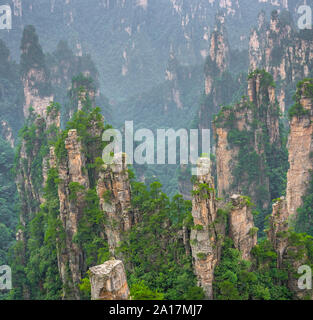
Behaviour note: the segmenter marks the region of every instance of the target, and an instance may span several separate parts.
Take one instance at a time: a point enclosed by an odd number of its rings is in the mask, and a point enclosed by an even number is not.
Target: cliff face
[[[86,165],[85,155],[81,152],[82,146],[78,138],[77,130],[70,130],[65,141],[65,147],[67,151],[67,157],[59,163],[58,169],[60,181],[58,191],[60,206],[60,218],[62,222],[65,233],[65,244],[60,251],[58,257],[58,261],[61,279],[63,283],[70,287],[70,294],[64,291],[64,297],[78,299],[80,295],[78,285],[81,279],[81,275],[83,268],[83,253],[73,239],[78,230],[78,226],[79,220],[83,214],[83,210],[85,206],[84,197],[84,190],[89,189],[89,184],[88,175],[84,169]],[[68,276],[68,267],[70,271]]]
[[[247,204],[247,200],[239,195],[233,195],[231,198],[232,205],[232,209],[230,210],[229,223],[229,231],[230,237],[234,242],[235,248],[239,250],[242,254],[242,258],[245,260],[250,260],[251,256],[250,254],[252,249],[257,243],[257,230],[254,226],[254,222],[251,207]]]
[[[219,128],[215,127],[214,131],[218,140],[217,145],[216,151],[217,167],[217,188],[219,196],[224,196],[228,194],[228,193],[232,188],[234,180],[232,172],[232,168],[234,165],[234,159],[238,158],[239,148],[237,147],[230,148],[228,141],[228,130],[223,128]]]
[[[287,203],[285,198],[281,197],[278,201],[273,204],[273,210],[272,214],[269,219],[269,228],[267,232],[269,239],[273,245],[274,248],[278,255],[277,264],[278,268],[282,266],[283,255],[286,248],[288,244],[288,241],[286,235],[288,231],[289,227],[289,222],[288,218],[289,218],[287,207]]]
[[[135,217],[131,207],[131,191],[126,162],[126,155],[121,153],[114,156],[113,162],[114,163],[108,166],[104,165],[103,170],[100,172],[97,187],[97,193],[99,197],[101,210],[104,212],[106,219],[106,223],[105,230],[107,237],[110,251],[113,256],[117,253],[115,251],[118,247],[120,242],[123,241],[123,233],[130,230],[135,222]]]
[[[252,30],[250,37],[249,50],[250,69],[263,68],[273,75],[275,81],[279,84],[277,92],[278,96],[278,100],[282,111],[292,102],[290,92],[292,87],[294,87],[295,82],[309,76],[312,68],[311,63],[313,55],[313,45],[312,38],[308,30],[297,33],[292,24],[292,18],[286,13],[279,16],[275,11],[272,15],[269,23],[266,22],[264,13],[259,14],[259,20],[258,27]]]
[[[233,107],[226,107],[222,109],[214,121],[213,127],[216,140],[216,154],[217,170],[218,192],[220,196],[228,195],[235,193],[243,193],[252,197],[255,202],[263,208],[269,204],[270,192],[270,183],[269,178],[266,173],[266,158],[269,156],[266,143],[280,149],[281,146],[279,124],[279,114],[275,96],[275,92],[270,75],[259,71],[257,71],[249,75],[248,84],[248,96],[243,98],[241,102]],[[259,200],[257,189],[262,186],[264,189],[264,197]],[[258,166],[258,172],[252,172],[252,166]]]
[[[289,160],[290,168],[287,175],[287,190],[286,194],[287,202],[287,207],[289,215],[293,215],[296,214],[296,210],[302,205],[302,197],[305,195],[311,175],[311,171],[313,168],[312,156],[313,148],[313,127],[312,122],[313,118],[312,103],[312,89],[309,87],[312,86],[312,82],[304,80],[298,88],[297,95],[297,99],[296,103],[300,112],[293,115],[292,116],[290,122],[290,132],[288,142]]]
[[[43,86],[47,85],[47,81],[46,76],[43,70],[30,69],[23,79],[24,92],[25,102],[23,108],[25,118],[27,118],[29,114],[29,108],[32,107],[35,113],[39,114],[41,117],[45,117],[46,108],[50,105],[50,103],[54,100],[53,95],[40,95],[39,90],[36,86]]]
[[[205,94],[207,95],[211,94],[213,90],[217,89],[213,87],[214,77],[218,77],[229,68],[229,46],[227,33],[224,24],[224,17],[220,15],[217,18],[216,25],[213,32],[211,33],[209,54],[207,58],[206,66],[205,71]]]
[[[32,107],[35,113],[44,118],[45,117],[46,109],[53,100],[52,92],[51,88],[50,77],[46,63],[45,56],[39,43],[39,39],[33,26],[28,26],[24,28],[21,44],[21,79],[23,83],[24,91],[24,104],[23,109],[25,118],[29,117],[29,108]]]
[[[219,14],[216,18],[216,25],[210,36],[210,48],[206,59],[204,71],[205,75],[204,87],[205,101],[202,102],[199,112],[199,126],[206,129],[210,127],[210,123],[213,114],[217,112],[220,104],[225,103],[225,88],[222,89],[221,83],[218,81],[224,76],[226,71],[228,71],[230,62],[229,47],[227,32],[224,23],[224,16]]]

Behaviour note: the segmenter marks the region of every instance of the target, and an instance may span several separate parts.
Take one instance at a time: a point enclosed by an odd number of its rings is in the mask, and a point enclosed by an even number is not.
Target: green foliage
[[[249,230],[249,235],[252,236],[256,235],[259,229],[256,227],[254,227]]]
[[[139,281],[138,283],[134,283],[130,289],[130,293],[132,300],[164,300],[164,294],[158,292],[157,290],[153,291],[147,287],[144,281]]]
[[[30,114],[24,126],[19,133],[20,138],[24,141],[25,144],[27,157],[30,159],[30,166],[28,169],[29,163],[26,161],[24,170],[28,171],[29,169],[29,174],[32,179],[35,190],[37,191],[41,190],[43,182],[42,168],[43,162],[44,157],[48,154],[49,150],[49,142],[47,136],[47,130],[45,122],[43,119],[39,118],[30,109]],[[16,160],[16,171],[21,164]],[[20,151],[22,146],[21,143],[17,150]],[[17,152],[17,157],[19,154]]]
[[[241,198],[249,208],[254,207],[255,205],[251,200],[251,198],[247,196],[241,196]]]
[[[70,200],[75,201],[77,200],[77,194],[78,192],[83,190],[85,189],[84,186],[83,186],[76,182],[70,182],[69,185],[69,192],[70,190],[69,198]]]
[[[253,265],[249,262],[241,259],[239,250],[233,248],[232,239],[226,238],[224,244],[222,257],[221,261],[215,270],[214,295],[217,300],[280,300],[291,299],[292,295],[286,287],[287,273],[282,270],[279,271],[276,267],[276,254],[268,241],[264,241],[260,243],[253,249],[254,261]]]
[[[203,260],[205,260],[207,257],[207,255],[203,253],[197,253],[197,255],[198,259]]]
[[[288,116],[290,120],[294,117],[301,117],[309,114],[309,110],[304,109],[302,105],[299,103],[295,103],[288,111]]]
[[[272,87],[276,87],[276,85],[275,83],[272,75],[264,70],[265,69],[259,70],[261,69],[257,69],[253,71],[248,75],[248,79],[250,79],[254,78],[258,75],[262,76],[261,77],[261,88],[267,89],[270,85]]]
[[[198,231],[202,231],[203,230],[203,226],[201,225],[195,225],[191,228]]]
[[[100,158],[102,155],[103,148],[109,143],[102,141],[102,132],[107,129],[112,128],[110,125],[103,123],[103,117],[101,114],[101,109],[97,107],[91,109],[89,105],[84,105],[82,110],[77,111],[66,125],[66,129],[60,133],[55,144],[55,152],[59,162],[67,158],[67,152],[65,146],[65,141],[68,136],[69,129],[77,129],[77,134],[82,144],[82,151],[86,157],[86,167],[88,171],[89,180],[93,189],[96,183],[95,179],[101,162]],[[99,135],[94,136],[93,130],[98,130]]]
[[[62,240],[64,231],[62,227],[61,222],[58,218],[59,213],[58,184],[59,181],[56,169],[50,169],[48,173],[47,182],[46,186],[44,190],[44,195],[46,202],[42,205],[40,210],[35,217],[31,220],[24,233],[28,240],[26,248],[23,248],[22,241],[17,242],[13,253],[11,262],[13,273],[23,273],[23,279],[16,277],[13,278],[15,290],[11,294],[11,299],[22,299],[24,296],[21,288],[27,287],[31,298],[34,299],[40,299],[57,300],[61,298],[62,290],[61,280],[60,280],[57,261],[57,239]],[[25,255],[25,249],[27,249],[27,254],[28,258],[25,267],[23,267],[23,262],[16,259]]]
[[[107,240],[102,236],[106,221],[103,213],[100,209],[99,200],[95,187],[94,189],[87,190],[84,199],[85,203],[83,215],[79,221],[78,231],[76,236],[76,240],[80,247],[82,248],[85,255],[86,264],[87,268],[96,265],[103,263],[110,258]]]
[[[224,208],[226,209],[219,208],[218,210],[217,208],[217,212],[218,220],[225,223],[226,225],[227,223],[230,211],[229,208]]]
[[[196,285],[196,279],[193,273],[191,261],[191,257],[186,255],[185,249],[182,240],[178,235],[185,220],[190,218],[190,201],[184,201],[181,196],[174,197],[171,202],[165,194],[161,192],[161,184],[157,182],[152,183],[149,190],[144,184],[132,181],[132,205],[135,210],[140,213],[140,222],[130,230],[125,241],[121,245],[119,249],[124,258],[125,262],[128,267],[128,280],[131,288],[142,281],[149,284],[149,289],[164,294],[164,299],[190,299],[196,297],[203,297],[200,289],[195,289]]]
[[[52,115],[54,116],[53,120],[55,118],[58,113],[59,111],[60,113],[61,108],[60,104],[53,102],[47,107],[47,115]]]
[[[304,109],[300,101],[302,97],[311,98],[312,100],[313,96],[313,79],[307,78],[306,78],[297,83],[297,88],[295,96],[293,98],[295,102],[295,104],[289,109],[288,114],[290,121],[294,116],[301,117],[309,114],[309,110]]]
[[[288,238],[288,243],[290,247],[288,251],[289,260],[291,260],[291,261],[287,261],[286,265],[287,269],[291,270],[290,262],[293,264],[296,261],[300,261],[303,263],[301,264],[306,264],[312,267],[313,267],[313,237],[305,233],[298,233],[291,231],[289,231]]]
[[[15,229],[17,225],[17,191],[14,182],[14,176],[12,173],[14,162],[14,153],[9,144],[0,138],[0,182],[1,180],[0,189],[0,265],[9,265],[9,258],[8,254],[15,242]],[[0,300],[7,298],[7,293],[3,291],[0,291]]]
[[[211,193],[215,191],[213,187],[212,189],[208,184],[204,183],[201,183],[196,185],[196,189],[192,191],[192,195],[194,196],[199,195],[201,199],[207,199],[209,198]]]
[[[87,272],[87,276],[81,280],[81,282],[79,286],[80,292],[81,290],[82,298],[85,300],[90,300],[91,298],[91,285],[89,277],[89,272]]]

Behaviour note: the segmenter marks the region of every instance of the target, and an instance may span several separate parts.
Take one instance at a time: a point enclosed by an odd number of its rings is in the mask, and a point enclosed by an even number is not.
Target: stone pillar
[[[130,294],[127,282],[126,275],[124,267],[123,262],[119,260],[110,260],[101,265],[90,268],[91,296],[91,300],[128,300]]]
[[[229,225],[229,230],[230,236],[234,242],[235,248],[241,251],[243,260],[250,260],[251,256],[250,254],[252,249],[257,243],[257,230],[254,226],[253,216],[251,212],[251,208],[249,207],[245,198],[239,195],[233,195],[231,198],[232,204],[232,208],[230,212]]]

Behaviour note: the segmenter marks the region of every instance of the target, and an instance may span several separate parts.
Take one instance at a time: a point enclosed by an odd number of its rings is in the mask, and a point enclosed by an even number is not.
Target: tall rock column
[[[289,228],[289,219],[288,221],[289,216],[287,208],[287,202],[285,198],[281,197],[278,201],[273,204],[273,210],[272,214],[269,219],[269,228],[267,232],[269,240],[273,245],[274,249],[277,253],[278,256],[277,261],[277,265],[279,269],[282,265],[283,257],[285,250],[288,245],[287,233]]]
[[[305,80],[298,85],[296,97],[296,101],[290,122],[290,132],[288,141],[289,161],[290,167],[287,176],[287,190],[286,194],[287,202],[287,209],[290,216],[296,214],[296,210],[302,205],[302,198],[305,194],[311,177],[311,171],[313,168],[312,154],[313,156],[313,115],[313,89],[312,91],[313,80]]]
[[[198,180],[193,189],[192,212],[194,226],[191,232],[190,240],[192,252],[194,271],[198,279],[198,283],[203,289],[207,298],[209,299],[213,299],[213,290],[214,270],[220,259],[222,242],[225,235],[225,225],[218,220],[214,186],[213,179],[205,169],[198,177]],[[209,159],[203,158],[199,160],[198,169],[203,171],[203,167],[209,169]]]
[[[121,241],[123,240],[123,233],[130,230],[135,221],[135,218],[131,208],[131,190],[126,161],[126,155],[121,153],[114,155],[113,163],[110,165],[104,165],[100,172],[97,187],[97,191],[100,201],[100,209],[104,212],[107,219],[105,230],[108,240],[110,251],[114,256],[116,253],[116,249]]]
[[[204,91],[205,99],[200,107],[198,118],[199,118],[199,129],[209,129],[213,114],[219,111],[219,105],[230,102],[225,100],[225,88],[220,85],[219,79],[228,71],[230,62],[229,47],[227,32],[224,23],[224,16],[218,15],[216,18],[216,24],[210,38],[210,46],[209,53],[206,60],[204,70],[205,76]]]
[[[206,95],[210,94],[214,90],[213,85],[214,77],[219,76],[228,69],[229,65],[229,46],[227,34],[224,24],[224,16],[216,16],[216,24],[214,30],[211,35],[210,40],[210,45],[209,54],[206,65],[205,70],[205,91]]]
[[[64,286],[64,298],[69,299],[79,299],[80,295],[78,285],[80,283],[83,260],[82,253],[78,245],[73,240],[74,237],[78,230],[78,226],[79,220],[82,215],[85,204],[84,197],[84,192],[89,186],[88,174],[85,169],[86,165],[86,160],[82,150],[82,146],[77,133],[76,128],[68,131],[68,136],[65,142],[65,146],[67,153],[66,157],[59,162],[59,175],[60,181],[58,191],[60,206],[60,217],[65,233],[65,243],[60,243],[58,259],[59,269]]]
[[[26,26],[24,30],[21,45],[21,76],[24,88],[24,96],[25,100],[23,109],[25,118],[27,118],[29,114],[29,108],[32,107],[36,113],[43,117],[46,115],[47,108],[54,99],[51,93],[51,86],[48,69],[46,65],[44,54],[41,47],[34,26]]]
[[[232,205],[232,209],[230,210],[229,227],[229,234],[234,243],[235,248],[239,250],[242,255],[242,259],[246,260],[250,260],[251,256],[250,254],[252,249],[257,243],[257,228],[254,227],[254,222],[251,208],[247,202],[246,198],[239,195],[233,195],[231,198]]]

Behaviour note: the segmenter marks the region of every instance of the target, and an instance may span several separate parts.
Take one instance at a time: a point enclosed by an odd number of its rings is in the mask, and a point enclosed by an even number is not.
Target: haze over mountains
[[[313,30],[297,28],[298,8],[303,2],[292,0],[72,0],[0,1],[0,5],[9,3],[13,10],[13,29],[0,31],[0,264],[10,264],[14,275],[13,290],[0,292],[2,299],[128,299],[168,299],[264,300],[313,299],[312,290],[301,291],[297,285],[296,270],[301,265],[313,266],[313,160]],[[198,176],[191,176],[191,165],[170,164],[160,165],[135,164],[131,167],[126,164],[127,155],[116,151],[111,163],[104,163],[103,151],[109,142],[102,139],[104,131],[113,127],[124,133],[126,120],[134,122],[134,129],[174,129],[209,129],[210,147],[202,151],[199,143]],[[104,272],[112,284],[108,288],[100,275]],[[158,146],[151,143],[149,151],[157,151]],[[141,149],[143,159],[149,150]],[[182,147],[176,148],[177,160]]]
[[[253,7],[250,0],[105,0],[92,0],[88,1],[80,0],[40,0],[36,1],[9,0],[0,2],[11,5],[14,13],[13,20],[13,29],[9,32],[1,32],[0,37],[5,39],[15,60],[19,58],[19,48],[23,27],[29,24],[34,25],[40,38],[44,51],[50,52],[55,49],[59,40],[66,40],[76,54],[89,53],[99,69],[101,87],[105,95],[114,101],[120,101],[140,93],[146,92],[158,84],[164,82],[167,63],[172,52],[181,64],[190,66],[204,63],[205,58],[208,54],[210,34],[215,23],[215,16],[218,11],[225,12],[226,24],[232,49],[243,49],[247,47],[250,28],[254,26],[260,11],[264,10],[268,13],[275,9],[282,10],[287,8],[295,15],[295,8],[300,2],[283,0],[254,1]]]

